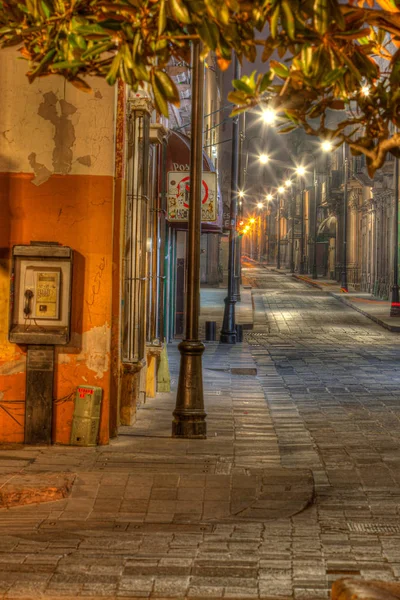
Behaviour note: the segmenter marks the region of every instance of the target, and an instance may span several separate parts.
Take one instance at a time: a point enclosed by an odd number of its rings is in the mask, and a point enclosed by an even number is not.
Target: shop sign
[[[168,220],[174,222],[187,222],[189,214],[190,176],[189,172],[170,171],[168,174]],[[217,176],[215,172],[202,172],[202,213],[201,220],[205,222],[217,221]]]

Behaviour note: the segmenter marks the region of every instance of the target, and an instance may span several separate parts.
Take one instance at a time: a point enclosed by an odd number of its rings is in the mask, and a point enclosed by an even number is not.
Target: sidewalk
[[[135,426],[121,428],[120,436],[108,446],[92,448],[61,447],[11,447],[0,450],[0,476],[9,477],[10,473],[39,477],[68,474],[74,478],[71,496],[58,501],[0,510],[0,597],[9,599],[98,597],[135,599],[142,598],[291,598],[293,593],[285,541],[292,523],[312,501],[314,491],[313,478],[310,469],[282,468],[277,437],[260,381],[256,376],[237,375],[242,370],[255,371],[255,363],[246,344],[226,345],[207,343],[204,358],[204,382],[208,432],[206,441],[170,439],[178,370],[178,351],[176,343],[168,345],[173,392],[147,401],[140,410]],[[221,318],[221,307],[212,306],[222,290],[205,290],[210,309],[202,308],[202,319]],[[248,316],[251,292],[245,292],[242,312]],[[272,575],[283,570],[290,579],[283,581]]]
[[[390,317],[390,309],[391,305],[390,301],[381,300],[368,293],[350,292],[346,294],[341,292],[341,286],[337,282],[321,278],[314,279],[306,275],[301,275],[293,274],[293,277],[306,283],[329,293],[334,297],[390,331],[395,332],[400,332],[400,317]]]

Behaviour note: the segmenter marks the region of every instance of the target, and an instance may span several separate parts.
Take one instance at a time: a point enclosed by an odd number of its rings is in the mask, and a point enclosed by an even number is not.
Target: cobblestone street
[[[0,590],[4,598],[74,598],[78,597],[129,598],[204,598],[327,599],[333,580],[347,576],[395,581],[400,577],[400,408],[399,404],[400,352],[398,334],[389,332],[338,300],[293,278],[263,268],[249,267],[243,272],[253,288],[254,328],[245,332],[245,343],[230,346],[208,343],[204,359],[204,377],[208,430],[208,440],[171,440],[170,433],[175,394],[160,394],[140,408],[135,426],[122,428],[120,437],[106,447],[3,448],[0,453],[0,474],[3,486],[14,473],[68,472],[76,475],[71,497],[57,502],[0,510]],[[169,350],[174,390],[177,381],[178,353],[175,343]]]

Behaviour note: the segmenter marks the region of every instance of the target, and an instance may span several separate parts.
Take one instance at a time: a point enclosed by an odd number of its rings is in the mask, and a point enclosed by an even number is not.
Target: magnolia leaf
[[[153,80],[156,84],[161,93],[172,103],[176,106],[179,106],[180,102],[180,98],[178,90],[175,84],[166,72],[157,70],[154,72],[154,76]]]
[[[92,89],[89,84],[88,85],[85,81],[78,77],[76,77],[72,79],[69,79],[69,82],[75,87],[81,91],[87,93],[92,93]]]
[[[190,24],[191,20],[189,12],[182,0],[169,0],[169,4],[172,12],[177,21],[186,24]]]
[[[154,99],[157,110],[166,117],[168,118],[169,111],[168,110],[168,103],[164,95],[162,90],[159,88],[156,77],[154,71],[151,74],[151,81]]]
[[[244,81],[242,80],[234,80],[233,79],[232,84],[234,88],[247,94],[253,94],[255,90],[256,89]]]
[[[270,62],[270,66],[273,72],[274,73],[279,77],[283,79],[286,79],[289,75],[289,70],[284,64],[280,63],[274,60]]]

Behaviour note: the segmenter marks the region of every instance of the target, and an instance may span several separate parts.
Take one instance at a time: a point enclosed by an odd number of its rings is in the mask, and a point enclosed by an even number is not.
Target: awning
[[[337,217],[335,215],[331,215],[324,219],[321,223],[318,228],[317,235],[317,241],[322,241],[331,238],[336,238],[337,221]]]
[[[168,138],[166,163],[167,173],[170,171],[177,171],[188,172],[190,169],[190,138],[179,132],[170,130]],[[218,191],[217,220],[212,222],[202,222],[201,229],[202,233],[218,233],[222,232],[223,211],[222,198],[220,191]],[[203,151],[203,171],[215,172],[215,168],[211,160],[205,151]],[[175,229],[184,230],[188,230],[188,224],[184,222],[168,222],[169,226]]]

